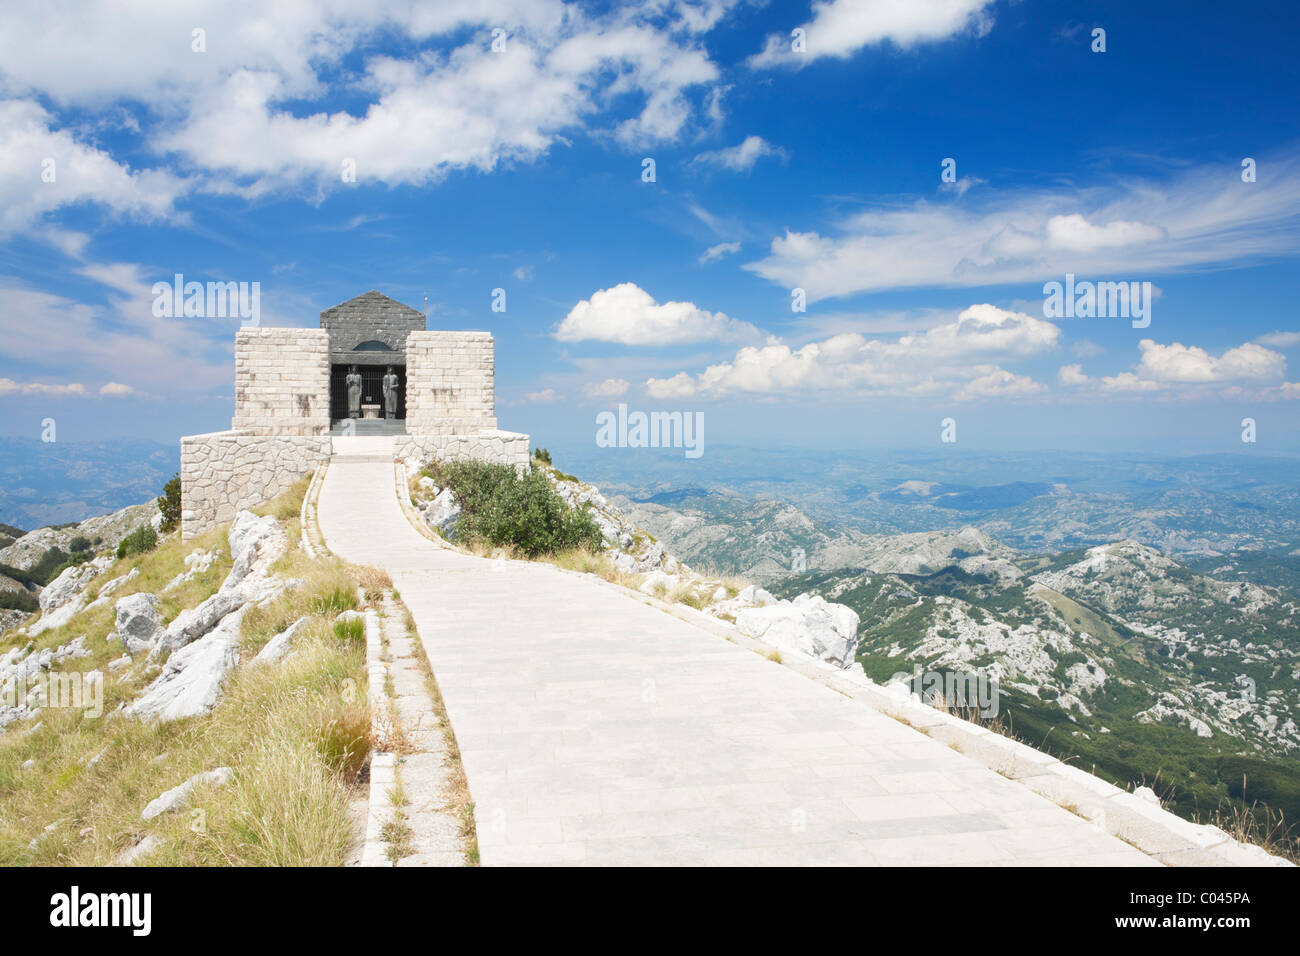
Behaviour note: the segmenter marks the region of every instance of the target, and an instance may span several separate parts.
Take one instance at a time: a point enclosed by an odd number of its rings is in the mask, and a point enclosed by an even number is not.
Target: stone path
[[[599,583],[540,564],[490,561],[460,554],[418,534],[399,508],[392,465],[356,439],[345,455],[336,451],[319,496],[318,521],[330,549],[348,560],[385,569],[413,614],[457,737],[473,800],[482,864],[1158,865],[1155,860],[1057,805],[909,727],[763,657]]]

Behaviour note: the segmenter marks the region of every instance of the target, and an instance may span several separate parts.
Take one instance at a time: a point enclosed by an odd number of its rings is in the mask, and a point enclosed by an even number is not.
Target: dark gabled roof
[[[331,307],[321,312],[322,319],[326,316],[340,311],[351,312],[359,311],[367,307],[377,307],[390,312],[404,311],[414,317],[424,318],[424,313],[375,290],[371,290]]]

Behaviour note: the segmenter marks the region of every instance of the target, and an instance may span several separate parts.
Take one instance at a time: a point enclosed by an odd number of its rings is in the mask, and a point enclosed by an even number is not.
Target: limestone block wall
[[[312,436],[325,434],[330,427],[329,378],[329,335],[323,329],[267,328],[242,329],[237,332],[235,347],[235,412],[231,428],[253,430],[263,434]]]
[[[294,483],[331,457],[331,438],[326,435],[264,435],[245,430],[233,430],[181,438],[182,539],[187,539],[232,520],[239,510],[255,506],[288,490]]]
[[[397,437],[394,446],[394,458],[423,463],[432,459],[447,460],[475,459],[514,465],[519,472],[528,469],[531,460],[530,435],[496,430],[485,430],[473,434],[453,435],[407,435]]]
[[[478,432],[495,430],[497,426],[494,403],[494,345],[490,332],[436,331],[412,331],[406,339],[407,383],[406,408],[406,429],[409,435],[472,435]]]

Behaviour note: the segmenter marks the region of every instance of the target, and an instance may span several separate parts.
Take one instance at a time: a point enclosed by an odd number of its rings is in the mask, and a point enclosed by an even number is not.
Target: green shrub
[[[451,488],[462,510],[456,525],[456,536],[459,541],[483,543],[495,547],[514,547],[528,557],[536,557],[582,546],[595,551],[602,547],[601,532],[588,511],[570,509],[554,490],[544,472],[533,470],[520,477],[513,466],[476,461],[458,461],[446,463],[435,462],[430,471],[440,486]]]
[[[157,535],[151,524],[146,523],[138,527],[126,536],[119,544],[116,557],[121,558],[150,551],[157,546]]]
[[[73,554],[90,552],[93,546],[90,540],[83,536],[78,535],[71,539],[68,545],[69,552]]]
[[[38,608],[39,604],[37,596],[27,591],[0,591],[0,609],[25,611],[32,612]]]
[[[157,499],[157,505],[163,517],[161,529],[164,534],[169,533],[177,526],[181,517],[181,483],[179,473],[177,473],[164,485],[164,494]]]
[[[548,450],[544,448],[538,448],[534,450],[534,458],[538,461],[548,465],[552,464],[552,459]]]

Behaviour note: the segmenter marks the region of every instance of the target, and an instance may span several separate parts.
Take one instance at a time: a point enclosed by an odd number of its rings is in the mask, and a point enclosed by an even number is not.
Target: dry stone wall
[[[237,331],[235,348],[235,413],[231,428],[273,435],[325,435],[330,427],[329,376],[329,335],[324,330],[291,328],[250,328]]]
[[[432,459],[448,461],[472,459],[513,465],[518,470],[526,470],[530,462],[530,435],[496,430],[485,430],[473,434],[455,435],[414,435],[398,436],[394,446],[394,457],[411,462],[425,463]]]
[[[187,539],[232,520],[237,512],[278,496],[330,457],[332,441],[327,435],[309,436],[255,434],[247,430],[219,432],[181,438],[182,538]]]

